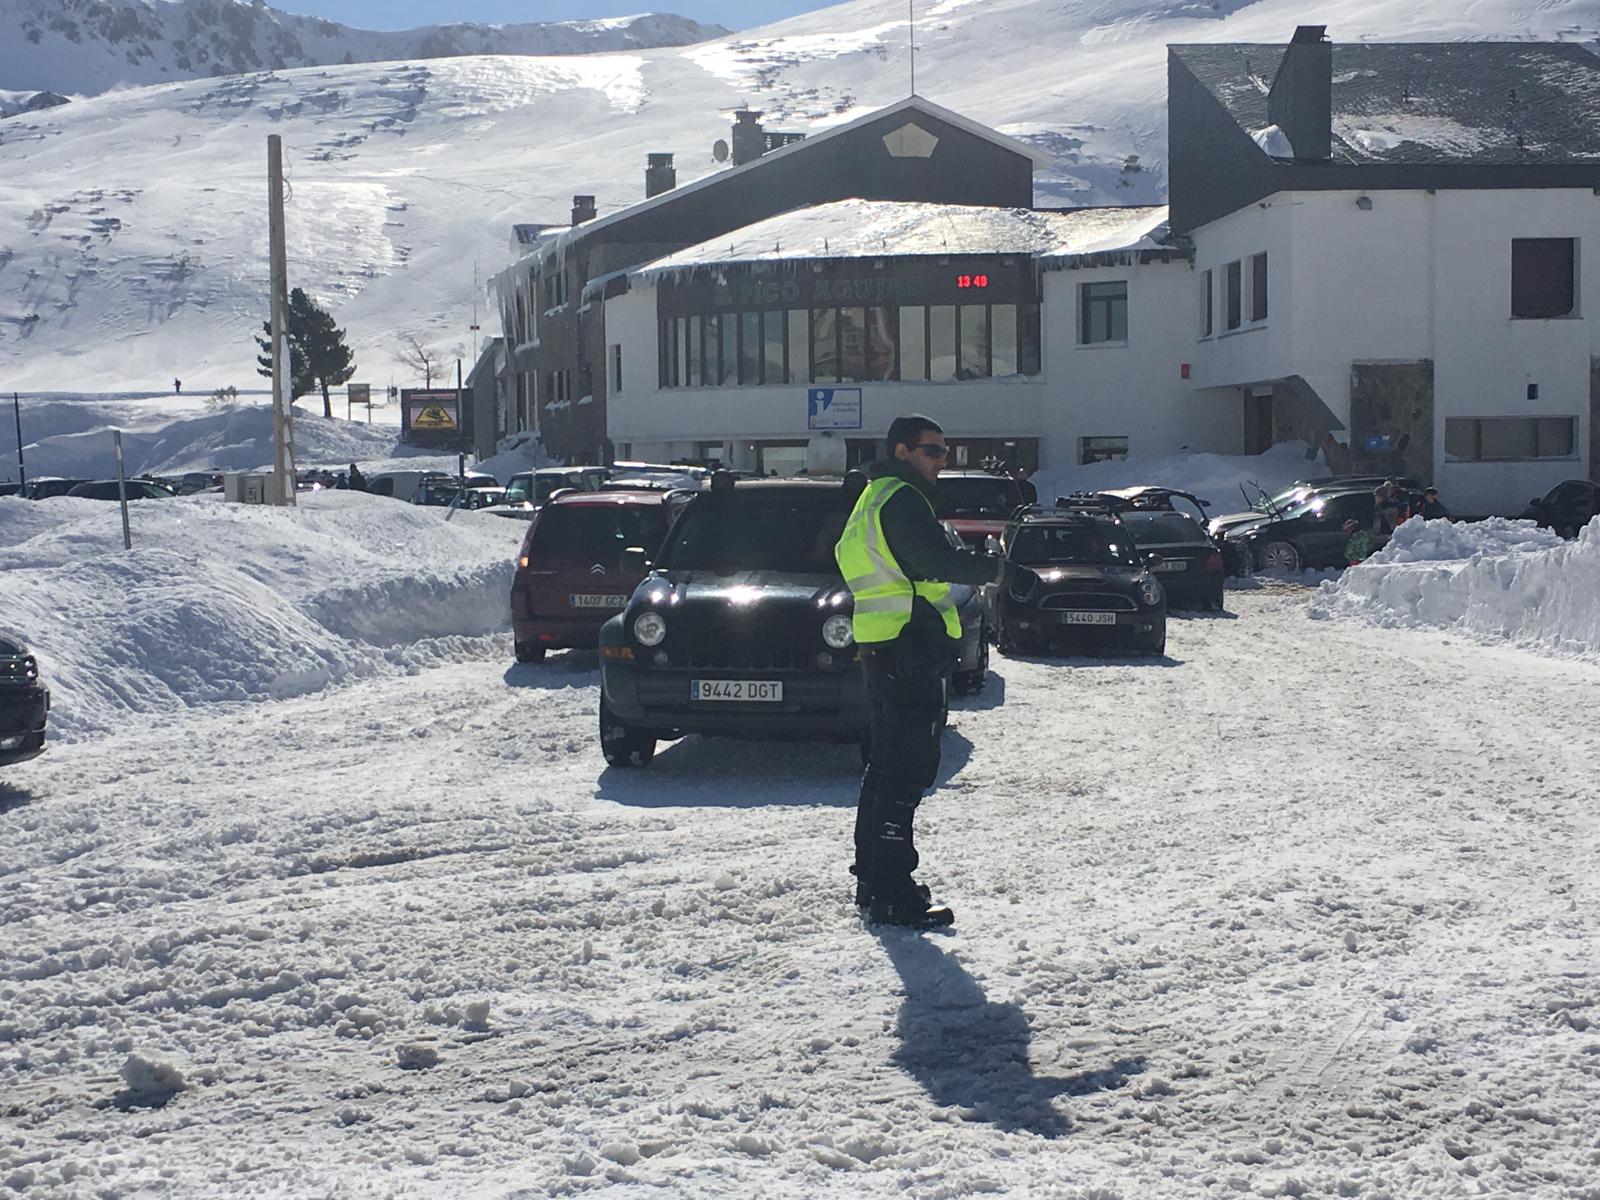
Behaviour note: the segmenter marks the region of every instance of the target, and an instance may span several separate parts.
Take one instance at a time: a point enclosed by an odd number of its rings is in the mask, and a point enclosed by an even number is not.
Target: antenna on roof
[[[910,92],[911,96],[916,96],[915,71],[915,0],[908,0],[908,38],[910,69]]]

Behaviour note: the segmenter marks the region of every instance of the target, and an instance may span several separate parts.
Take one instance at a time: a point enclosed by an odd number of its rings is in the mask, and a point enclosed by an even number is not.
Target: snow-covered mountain
[[[595,193],[601,213],[641,199],[646,153],[676,151],[680,183],[718,169],[709,151],[742,101],[766,111],[768,128],[817,130],[904,95],[908,79],[904,0],[860,0],[690,47],[552,58],[469,57],[272,71],[120,91],[0,123],[0,390],[125,390],[182,377],[188,390],[257,385],[252,336],[266,312],[265,136],[284,135],[293,195],[288,209],[291,282],[324,300],[351,334],[363,380],[411,383],[391,361],[397,334],[411,331],[446,352],[469,352],[474,302],[486,333],[495,326],[474,284],[509,262],[512,222],[565,221],[573,193]],[[1334,0],[1312,13],[1298,0],[921,0],[917,36],[917,89],[925,96],[1034,143],[1055,161],[1037,177],[1041,203],[1157,203],[1165,193],[1165,45],[1193,40],[1283,42],[1303,20],[1327,21],[1333,39],[1559,38],[1592,42],[1600,35],[1600,1],[1444,0]]]
[[[95,95],[116,86],[149,84],[262,70],[482,54],[559,55],[688,45],[728,31],[677,16],[654,14],[594,20],[506,25],[450,24],[393,32],[363,30],[242,0],[0,0],[0,89]]]

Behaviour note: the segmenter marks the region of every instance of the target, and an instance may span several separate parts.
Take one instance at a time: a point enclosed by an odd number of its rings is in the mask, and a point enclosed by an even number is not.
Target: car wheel
[[[1288,574],[1297,573],[1301,568],[1301,560],[1297,548],[1291,543],[1284,541],[1275,541],[1266,544],[1260,552],[1260,567],[1262,571]]]
[[[543,662],[546,656],[546,647],[531,642],[517,642],[515,646],[515,655],[518,663],[531,664]]]
[[[655,755],[656,738],[645,731],[639,730],[627,725],[615,716],[602,694],[599,709],[599,730],[602,753],[608,765],[620,768],[642,767],[648,765]]]
[[[980,635],[978,665],[971,670],[954,672],[952,679],[952,687],[957,695],[971,695],[982,691],[986,685],[989,656],[989,647],[987,634]]]
[[[1225,610],[1225,593],[1223,589],[1219,588],[1212,597],[1210,597],[1206,607],[1212,611],[1221,612]]]

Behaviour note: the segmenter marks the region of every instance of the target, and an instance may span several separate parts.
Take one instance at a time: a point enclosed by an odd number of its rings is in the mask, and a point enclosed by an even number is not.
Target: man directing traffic
[[[853,473],[846,484],[864,484],[834,552],[854,599],[853,626],[871,705],[870,748],[859,797],[855,833],[856,900],[873,922],[926,928],[948,925],[955,919],[949,907],[932,905],[929,891],[912,878],[919,861],[913,838],[914,814],[925,791],[934,785],[939,764],[946,682],[957,660],[962,625],[951,595],[951,584],[981,585],[1003,581],[1007,567],[1000,557],[957,549],[935,515],[936,481],[949,453],[941,427],[923,415],[898,416],[888,431],[889,456]],[[1019,567],[1017,586],[1036,586],[1037,576]]]

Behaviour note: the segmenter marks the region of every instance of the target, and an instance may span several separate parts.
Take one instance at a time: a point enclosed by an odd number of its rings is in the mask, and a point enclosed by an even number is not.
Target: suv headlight
[[[636,639],[642,646],[653,647],[661,644],[666,635],[666,623],[664,618],[656,612],[645,612],[634,621],[633,631]]]
[[[837,614],[827,618],[822,625],[822,639],[828,647],[835,650],[846,649],[853,641],[853,630],[851,617]]]
[[[1155,579],[1147,577],[1141,580],[1139,584],[1141,597],[1144,603],[1149,606],[1154,606],[1160,603],[1162,598],[1162,591],[1160,585]]]

